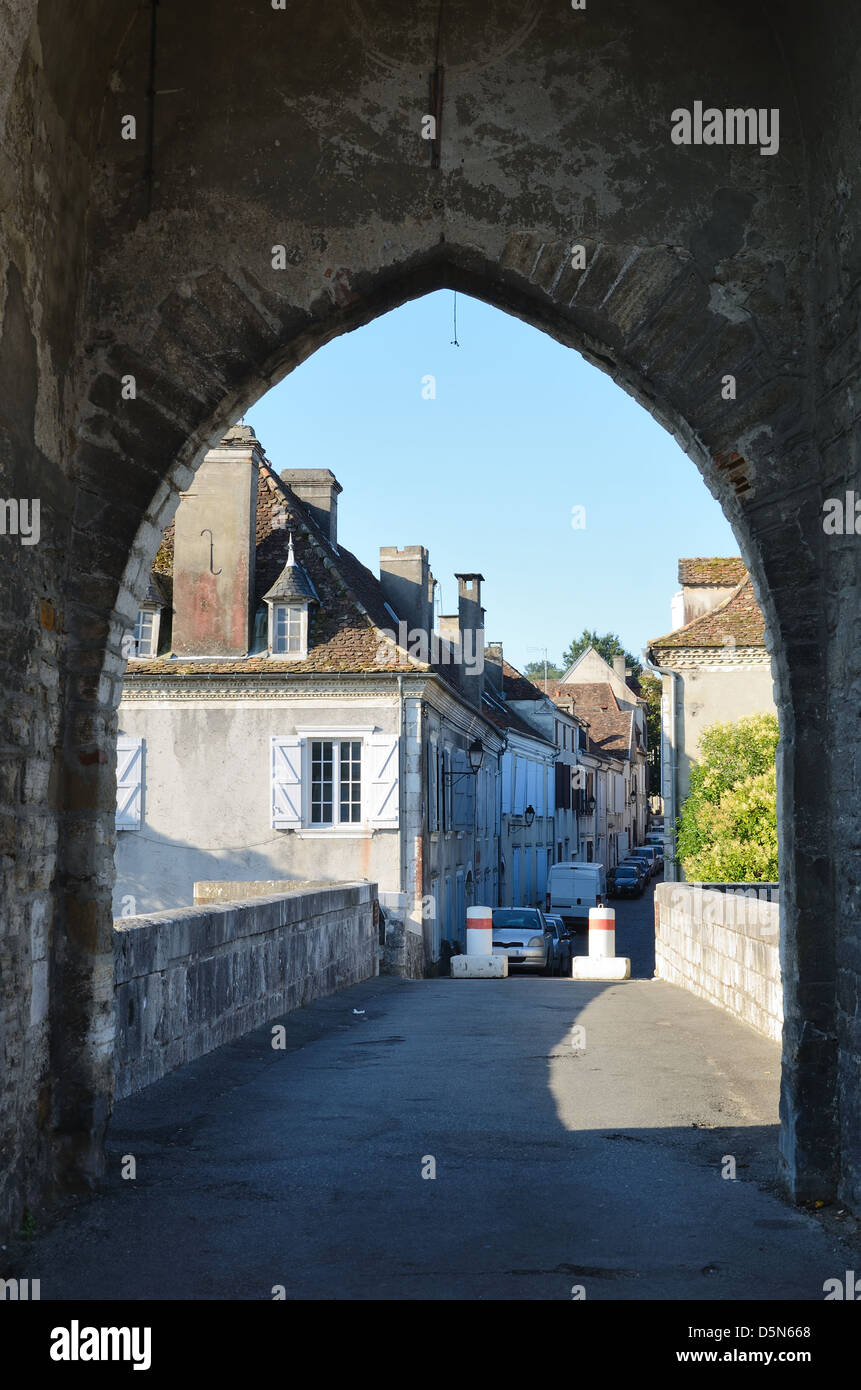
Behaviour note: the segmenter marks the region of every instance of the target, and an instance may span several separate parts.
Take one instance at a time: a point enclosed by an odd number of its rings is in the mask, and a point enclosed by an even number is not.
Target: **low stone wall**
[[[193,903],[197,905],[214,902],[232,902],[252,898],[278,896],[308,889],[327,888],[332,884],[319,880],[278,880],[256,881],[212,880],[195,882],[193,888]]]
[[[114,925],[115,1004],[116,1012],[115,1096],[120,1100],[173,1070],[301,1005],[377,974],[376,885],[363,882],[321,887],[116,919]]]
[[[688,883],[660,883],[655,889],[655,976],[681,986],[723,1008],[769,1038],[780,1042],[783,1020],[783,1003],[779,956],[779,902],[769,900],[769,885],[764,885],[761,897],[757,885],[739,885],[710,889]]]

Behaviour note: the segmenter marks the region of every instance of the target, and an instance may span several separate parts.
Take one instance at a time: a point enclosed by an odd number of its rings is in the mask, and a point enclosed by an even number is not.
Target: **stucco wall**
[[[705,729],[716,723],[728,723],[762,712],[777,713],[773,695],[773,680],[770,664],[766,658],[762,663],[726,666],[704,667],[681,671],[679,675],[681,707],[679,727],[678,782],[679,808],[689,793],[691,766],[699,760],[699,741]]]
[[[119,732],[144,739],[144,787],[141,830],[117,832],[114,914],[151,912],[192,904],[194,881],[216,879],[373,880],[392,892],[400,889],[399,829],[364,829],[360,827],[294,831],[273,829],[270,822],[270,737],[294,733],[297,727],[324,729],[373,726],[383,733],[398,733],[398,708],[392,703],[342,700],[337,706],[325,700],[282,702],[259,700],[160,702],[123,699],[119,713]]]
[[[672,982],[717,1005],[777,1042],[781,1039],[783,1020],[783,998],[779,956],[780,904],[768,900],[769,890],[752,888],[726,891],[705,890],[694,884],[658,883],[655,892],[655,977]]]
[[[377,973],[377,931],[373,921],[376,884],[360,883],[188,908],[119,920],[114,925],[115,1010],[116,1032],[115,1073],[116,1098],[127,1096],[186,1063],[292,1009]]]

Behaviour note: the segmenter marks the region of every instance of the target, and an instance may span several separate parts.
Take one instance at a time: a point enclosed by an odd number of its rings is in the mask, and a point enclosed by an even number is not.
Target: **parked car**
[[[510,964],[551,975],[554,967],[554,949],[552,931],[539,908],[526,907],[522,908],[498,908],[492,910],[492,953],[507,955]]]
[[[651,832],[646,835],[644,843],[646,845],[655,845],[657,848],[662,849],[664,841],[664,837],[663,832]]]
[[[644,859],[639,857],[630,857],[621,861],[621,866],[629,868],[633,867],[636,871],[640,879],[644,890],[650,880],[650,868]]]
[[[554,973],[565,975],[570,975],[573,952],[573,942],[560,916],[544,913],[545,921],[552,929],[552,937],[554,961]]]
[[[611,897],[632,897],[641,896],[644,890],[644,883],[643,878],[634,865],[617,865],[608,876],[608,892]]]
[[[663,850],[663,843],[652,845],[647,842],[644,848],[654,849],[655,853],[655,859],[658,873],[662,870],[664,865]]]
[[[631,857],[642,858],[648,862],[650,870],[650,874],[654,875],[658,873],[663,864],[663,860],[658,847],[647,845],[637,847],[631,851]]]

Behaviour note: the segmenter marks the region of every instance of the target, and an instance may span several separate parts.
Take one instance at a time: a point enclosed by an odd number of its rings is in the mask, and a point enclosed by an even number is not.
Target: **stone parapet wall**
[[[301,1005],[377,974],[376,885],[362,882],[202,905],[114,921],[116,1037],[115,1071],[117,1099],[130,1095],[175,1069]]]
[[[781,1041],[783,1021],[783,994],[779,958],[780,907],[777,902],[768,900],[774,885],[762,885],[762,897],[756,885],[727,886],[727,890],[705,889],[697,884],[660,883],[655,890],[655,976],[678,985],[715,1004],[775,1041]]]

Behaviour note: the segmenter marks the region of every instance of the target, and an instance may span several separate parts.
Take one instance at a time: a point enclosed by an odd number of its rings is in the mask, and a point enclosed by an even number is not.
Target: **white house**
[[[505,734],[484,709],[483,663],[457,664],[457,656],[484,643],[479,575],[459,575],[459,612],[432,647],[432,581],[425,547],[382,548],[377,578],[337,540],[337,498],[342,489],[328,469],[274,472],[250,426],[236,426],[208,453],[165,536],[141,613],[125,644],[129,657],[119,714],[115,914],[119,915],[189,904],[196,879],[326,881],[365,878],[379,883],[389,967],[414,976],[435,968],[442,940],[464,936],[466,908],[476,895],[496,901],[500,830],[499,765]],[[407,650],[412,633],[423,632],[429,661]]]

